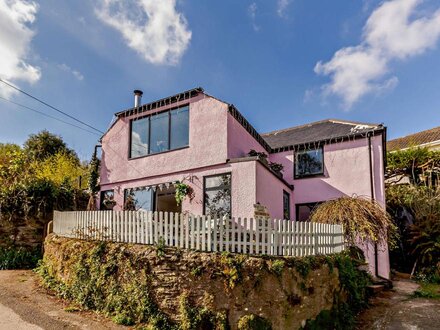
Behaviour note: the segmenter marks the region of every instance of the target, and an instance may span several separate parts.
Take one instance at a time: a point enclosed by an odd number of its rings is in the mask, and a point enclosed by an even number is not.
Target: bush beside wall
[[[240,255],[195,252],[159,246],[148,246],[75,240],[49,235],[45,243],[45,255],[38,269],[43,284],[61,297],[69,299],[86,309],[96,310],[107,315],[119,324],[148,324],[150,329],[295,329],[303,327],[314,328],[314,319],[330,328],[334,326],[333,316],[353,318],[352,306],[355,311],[366,301],[365,288],[368,278],[366,273],[358,270],[355,262],[345,254],[299,258],[251,257]]]
[[[41,257],[41,249],[37,248],[31,249],[26,249],[22,247],[4,247],[0,246],[0,270],[21,269],[31,269],[36,267],[38,261]]]

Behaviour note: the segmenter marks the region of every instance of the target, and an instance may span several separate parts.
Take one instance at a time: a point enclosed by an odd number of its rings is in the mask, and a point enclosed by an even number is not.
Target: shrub
[[[368,240],[375,243],[389,242],[390,243],[394,242],[396,232],[396,228],[391,218],[381,205],[376,202],[366,198],[358,197],[341,197],[336,199],[328,201],[318,206],[311,214],[311,221],[315,222],[335,224],[342,224],[344,227],[346,240],[348,244],[353,246],[357,243],[359,239],[364,240]]]
[[[414,296],[417,297],[435,299],[440,299],[440,286],[439,284],[429,283],[421,283],[421,285],[419,289],[414,292]]]
[[[41,253],[40,249],[29,250],[24,248],[18,247],[0,247],[0,270],[23,269],[31,269],[36,267],[39,259],[41,259]]]
[[[324,310],[313,320],[308,320],[304,328],[316,330],[321,329],[353,329],[355,322],[355,317],[363,308],[367,307],[368,300],[367,287],[371,282],[371,277],[367,272],[358,269],[358,261],[349,257],[349,253],[343,253],[333,256],[334,267],[338,268],[339,276],[339,281],[341,284],[341,293],[335,295],[334,300],[334,307],[330,310]],[[346,301],[340,301],[340,297],[346,295]]]

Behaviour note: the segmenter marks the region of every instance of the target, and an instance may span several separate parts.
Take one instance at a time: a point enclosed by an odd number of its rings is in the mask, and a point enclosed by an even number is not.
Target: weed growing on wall
[[[358,269],[359,261],[349,257],[348,253],[344,253],[326,257],[327,264],[332,263],[331,269],[338,268],[339,280],[341,287],[341,291],[336,294],[334,298],[335,302],[332,310],[324,310],[317,316],[315,320],[308,320],[304,329],[351,329],[354,327],[355,317],[363,308],[367,307],[368,300],[367,287],[371,282],[371,276],[366,272]],[[342,295],[346,297],[346,300],[341,300]]]
[[[155,303],[151,293],[148,273],[142,266],[142,262],[137,263],[126,254],[124,244],[108,250],[106,242],[101,242],[94,245],[90,244],[93,248],[89,250],[83,249],[80,254],[74,252],[76,245],[72,241],[67,248],[72,252],[71,258],[64,260],[64,267],[74,271],[66,282],[58,276],[54,262],[45,256],[37,269],[45,286],[54,291],[61,297],[72,300],[83,308],[101,312],[118,324],[129,325],[144,323],[148,323],[158,329],[169,329],[173,328],[167,317],[160,311]]]
[[[209,329],[224,330],[228,329],[227,318],[225,313],[215,313],[208,309],[206,306],[202,307],[196,307],[190,304],[189,301],[188,293],[184,292],[186,293],[182,294],[179,300],[179,311],[181,319],[179,329],[183,330],[202,329]]]
[[[284,269],[285,263],[283,260],[274,260],[270,265],[269,269],[276,274],[276,275],[281,276],[283,269]]]
[[[237,255],[235,256],[227,252],[223,252],[221,256],[221,263],[223,267],[222,273],[226,280],[226,284],[227,288],[232,289],[242,280],[242,267],[244,262],[246,258],[244,255]]]
[[[269,321],[257,315],[251,314],[250,315],[246,315],[241,318],[240,319],[238,323],[238,330],[269,330],[273,329]]]

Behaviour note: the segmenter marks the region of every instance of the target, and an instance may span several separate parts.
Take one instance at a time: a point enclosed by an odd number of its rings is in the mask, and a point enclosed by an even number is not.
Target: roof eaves
[[[270,146],[267,142],[248,121],[239,111],[233,104],[230,104],[228,108],[229,113],[239,122],[242,126],[256,141],[260,143],[260,144],[268,153],[272,153],[272,148]]]
[[[147,111],[153,110],[163,106],[165,106],[181,101],[192,98],[196,96],[201,93],[204,93],[204,89],[202,87],[198,87],[164,98],[142,105],[137,108],[135,107],[131,108],[115,113],[115,117],[120,117],[124,116],[125,117],[131,115],[135,113],[138,114]]]
[[[386,131],[386,126],[380,125],[371,130],[357,133],[353,134],[331,137],[326,139],[311,141],[306,142],[298,144],[294,144],[278,147],[272,147],[272,153],[277,153],[286,151],[307,149],[313,146],[325,144],[329,144],[343,142],[353,139],[353,140],[367,137],[370,132],[374,136],[382,133]]]

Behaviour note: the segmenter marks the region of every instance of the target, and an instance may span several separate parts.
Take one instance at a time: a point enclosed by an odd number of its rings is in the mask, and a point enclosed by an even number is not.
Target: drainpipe
[[[371,139],[372,133],[370,132],[366,134],[368,138],[369,162],[370,184],[371,201],[375,201],[374,186],[373,167],[372,150],[372,146]],[[374,245],[375,271],[375,275],[376,277],[385,281],[390,285],[392,286],[392,282],[390,280],[383,277],[379,275],[378,270],[378,247],[376,242]]]
[[[373,201],[375,200],[374,191],[374,185],[373,168],[372,151],[371,136],[371,132],[367,132],[368,141],[369,161],[369,166],[370,186],[370,190],[371,200]],[[375,269],[375,274],[377,278],[378,276],[378,262],[377,243],[375,243],[374,246]]]

